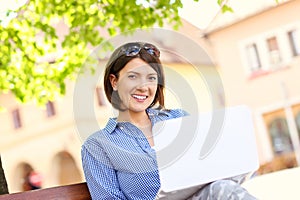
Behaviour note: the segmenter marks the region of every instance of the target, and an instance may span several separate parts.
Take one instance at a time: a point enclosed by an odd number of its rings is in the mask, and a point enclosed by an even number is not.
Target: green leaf
[[[231,13],[234,12],[232,8],[227,5],[223,5],[222,9],[222,13],[231,12]]]
[[[17,99],[23,102],[31,101],[41,105],[45,104],[49,100],[53,100],[59,96],[66,93],[65,81],[75,79],[78,73],[84,71],[88,70],[93,73],[95,70],[92,63],[88,66],[84,66],[91,49],[99,44],[107,38],[107,34],[103,35],[98,30],[103,29],[107,31],[110,36],[120,33],[129,33],[138,28],[148,28],[156,25],[163,26],[167,24],[175,29],[181,27],[181,20],[178,13],[179,8],[183,7],[182,0],[143,0],[139,1],[133,0],[80,0],[76,1],[72,0],[31,0],[15,11],[8,11],[7,16],[16,11],[17,16],[13,19],[4,27],[0,24],[0,93],[11,91]],[[226,5],[223,6],[224,0],[216,0],[221,7],[223,12],[232,12],[232,9]],[[54,58],[55,62],[51,64],[45,57],[56,54],[58,52],[63,52],[62,54]],[[108,44],[103,50],[111,49],[113,47]],[[193,0],[197,2],[200,0]]]

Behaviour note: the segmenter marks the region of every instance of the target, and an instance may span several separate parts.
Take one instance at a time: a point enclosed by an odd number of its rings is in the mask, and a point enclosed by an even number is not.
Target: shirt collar
[[[110,118],[104,129],[105,130],[109,133],[112,133],[115,129],[116,128],[118,123],[116,118]]]
[[[156,116],[163,115],[167,115],[169,117],[170,115],[168,111],[166,110],[162,110],[150,108],[149,108],[147,109],[146,110],[146,111],[149,117],[152,122],[155,121]],[[111,134],[115,129],[118,125],[117,118],[110,118],[104,129],[109,133]]]
[[[166,111],[168,110],[157,109],[149,108],[147,109],[146,110],[146,111],[149,117],[154,116],[163,115],[167,115],[168,117],[170,116],[169,112]]]

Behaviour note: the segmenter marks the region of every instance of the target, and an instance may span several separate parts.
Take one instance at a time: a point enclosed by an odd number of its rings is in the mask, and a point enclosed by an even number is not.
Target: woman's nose
[[[147,82],[143,82],[139,84],[136,86],[136,88],[137,90],[142,91],[146,91],[147,89]]]
[[[148,81],[147,77],[143,78],[140,78],[137,84],[139,84],[135,87],[138,89],[142,89],[143,90],[147,89],[147,88],[149,85],[149,79]]]

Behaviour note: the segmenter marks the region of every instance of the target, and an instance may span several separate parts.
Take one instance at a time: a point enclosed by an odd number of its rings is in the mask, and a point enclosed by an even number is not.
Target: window
[[[288,32],[288,37],[292,52],[292,55],[295,56],[300,55],[300,35],[299,37],[300,31],[298,30],[293,30]]]
[[[276,154],[280,154],[290,152],[293,150],[292,144],[289,131],[288,129],[287,122],[284,118],[277,118],[270,123],[269,129],[271,136],[273,147],[273,149]]]
[[[251,79],[262,75],[266,75],[286,67],[290,66],[290,62],[294,60],[293,57],[300,57],[300,22],[292,22],[294,23],[289,23],[271,30],[267,29],[266,31],[258,33],[255,35],[251,35],[247,38],[245,38],[240,42],[239,47],[241,51],[241,57],[244,67],[246,73]]]
[[[56,114],[55,109],[53,102],[49,101],[46,105],[47,115],[47,117],[50,117],[55,115]]]
[[[246,53],[248,61],[250,68],[250,69],[252,72],[257,71],[261,69],[261,64],[258,52],[257,47],[255,43],[254,43],[252,44],[251,44],[247,46],[246,47]]]
[[[278,45],[277,39],[276,37],[272,37],[267,39],[267,43],[269,54],[269,56],[270,64],[273,65],[279,64],[281,61],[281,57]]]
[[[15,129],[21,128],[22,126],[21,120],[20,113],[19,109],[16,109],[12,111],[12,114],[14,126]]]
[[[103,89],[100,87],[96,87],[96,93],[97,101],[99,106],[104,106],[105,104],[105,100],[103,92]]]

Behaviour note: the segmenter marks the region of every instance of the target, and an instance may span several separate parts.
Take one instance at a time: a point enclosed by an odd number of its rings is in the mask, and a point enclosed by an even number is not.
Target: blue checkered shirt
[[[128,122],[117,122],[115,118],[110,118],[105,128],[91,135],[82,146],[81,155],[82,153],[82,164],[86,180],[92,199],[97,200],[103,199],[118,200],[154,200],[160,188],[160,182],[156,157],[155,150],[152,149],[142,131],[132,124]],[[159,110],[148,108],[147,112],[153,126],[156,122],[185,116],[187,113],[179,109],[167,110]]]

